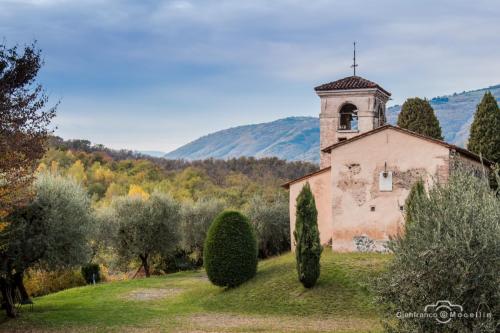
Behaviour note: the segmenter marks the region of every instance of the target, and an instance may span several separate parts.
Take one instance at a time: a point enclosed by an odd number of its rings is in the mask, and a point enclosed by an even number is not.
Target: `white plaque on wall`
[[[392,191],[392,172],[390,171],[383,171],[385,172],[380,172],[379,177],[379,190],[381,191],[388,192]]]

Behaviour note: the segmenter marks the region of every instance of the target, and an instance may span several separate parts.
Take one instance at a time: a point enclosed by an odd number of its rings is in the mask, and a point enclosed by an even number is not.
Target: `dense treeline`
[[[100,145],[91,145],[87,140],[76,140],[66,141],[53,137],[51,141],[51,146],[41,161],[39,171],[46,171],[74,178],[87,189],[94,203],[101,205],[109,205],[114,197],[125,195],[136,192],[146,195],[157,191],[170,194],[178,201],[195,201],[209,197],[224,200],[229,207],[237,209],[245,208],[250,199],[256,195],[269,199],[281,192],[280,185],[285,182],[316,170],[317,166],[307,162],[289,162],[275,158],[265,158],[259,159],[244,157],[227,160],[216,160],[212,159],[197,161],[169,160],[142,156],[129,151],[117,151],[108,149]]]
[[[257,159],[253,157],[246,157],[234,158],[226,160],[214,159],[209,159],[192,161],[182,160],[172,160],[161,158],[153,157],[129,150],[118,150],[110,149],[100,144],[96,144],[92,145],[90,141],[86,140],[65,140],[56,136],[50,137],[49,146],[52,148],[64,151],[77,151],[89,153],[103,153],[114,161],[131,160],[147,160],[152,162],[167,171],[177,171],[192,167],[198,168],[204,170],[209,177],[217,184],[221,184],[225,175],[231,172],[239,172],[253,179],[270,177],[282,180],[288,180],[297,178],[317,170],[318,166],[308,162],[298,161],[290,162],[273,157],[263,158]]]
[[[41,160],[36,173],[38,179],[33,188],[34,198],[25,205],[18,206],[5,220],[16,221],[16,234],[30,234],[41,242],[21,249],[11,247],[12,254],[23,252],[30,261],[21,268],[29,290],[37,290],[37,294],[44,294],[43,290],[58,290],[53,286],[42,286],[31,280],[31,275],[38,279],[56,270],[71,278],[66,287],[82,281],[60,270],[79,270],[80,264],[99,263],[107,274],[142,272],[147,276],[156,272],[170,272],[203,266],[203,246],[209,228],[214,218],[224,210],[235,209],[242,211],[248,216],[257,236],[259,257],[263,258],[288,251],[290,247],[288,196],[280,186],[283,182],[315,170],[315,165],[303,162],[288,162],[274,158],[241,158],[228,160],[176,161],[145,157],[131,152],[111,150],[101,146],[94,146],[84,140],[65,141],[52,137],[49,148]],[[45,264],[57,257],[51,256],[45,259],[36,254],[46,247],[53,247],[52,240],[63,240],[64,245],[76,232],[80,238],[74,238],[73,247],[81,247],[80,257],[71,258],[67,263]],[[67,224],[68,219],[76,221],[85,216],[89,223]],[[9,242],[13,244],[27,245],[18,237]],[[72,203],[66,205],[58,193],[63,193]],[[41,221],[48,226],[44,229],[37,229]],[[54,229],[54,225],[68,227],[64,230]],[[22,298],[27,302],[29,296],[25,294]],[[52,212],[50,216],[39,212]],[[81,233],[83,225],[87,231]]]

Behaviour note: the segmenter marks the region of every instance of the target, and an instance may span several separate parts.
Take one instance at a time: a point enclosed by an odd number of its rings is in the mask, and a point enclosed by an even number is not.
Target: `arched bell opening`
[[[357,131],[358,129],[358,111],[356,106],[352,104],[348,103],[344,104],[340,110],[339,115],[339,125],[338,129],[341,130],[350,130]]]

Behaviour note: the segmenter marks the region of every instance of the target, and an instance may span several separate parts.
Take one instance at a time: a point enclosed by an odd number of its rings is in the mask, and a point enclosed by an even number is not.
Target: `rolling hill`
[[[177,149],[164,156],[169,159],[182,159],[193,160],[211,158],[224,159],[243,156],[265,157],[274,156],[288,160],[304,160],[319,163],[319,119],[314,117],[291,117],[266,123],[241,126],[223,130],[204,136]],[[443,96],[435,97],[430,101],[440,122],[445,140],[456,145],[465,146],[469,133],[469,129],[472,122],[475,109],[485,92],[489,90],[500,100],[500,84],[486,88]],[[388,123],[395,124],[401,108],[400,104],[388,108],[387,113]]]
[[[372,253],[335,253],[325,250],[321,257],[321,274],[316,287],[309,289],[304,288],[297,279],[294,254],[289,253],[259,262],[257,275],[251,280],[236,288],[225,289],[212,286],[203,270],[183,272],[148,278],[117,281],[73,288],[34,299],[34,311],[24,311],[19,319],[7,321],[4,314],[0,311],[0,331],[5,332],[226,332],[372,332],[381,332],[380,313],[373,301],[374,295],[371,287],[376,278],[391,259],[391,255]]]

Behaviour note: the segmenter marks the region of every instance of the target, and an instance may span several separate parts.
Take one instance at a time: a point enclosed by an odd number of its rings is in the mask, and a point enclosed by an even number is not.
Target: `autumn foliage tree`
[[[9,48],[4,44],[0,44],[0,217],[6,217],[16,206],[26,202],[29,197],[30,184],[33,178],[33,173],[45,151],[45,143],[49,132],[48,127],[55,114],[56,107],[47,107],[48,99],[41,85],[36,82],[37,75],[43,63],[40,50],[33,43],[21,49],[17,46]],[[6,252],[9,244],[5,242],[9,239],[4,237],[0,247],[0,289],[4,295],[12,294],[16,287],[12,259]],[[16,313],[11,300],[4,298],[4,306],[9,316],[14,317]]]
[[[26,198],[26,190],[32,179],[33,172],[37,166],[38,161],[43,155],[45,151],[44,145],[48,134],[48,126],[51,120],[55,115],[55,107],[47,108],[48,98],[41,85],[35,82],[37,74],[42,65],[40,50],[34,44],[26,46],[21,52],[18,47],[8,48],[0,43],[0,173],[2,178],[0,182],[0,210],[4,216],[17,204]]]

